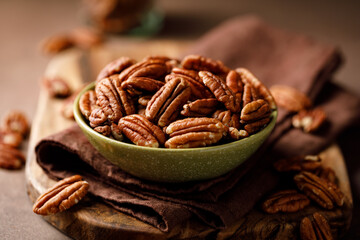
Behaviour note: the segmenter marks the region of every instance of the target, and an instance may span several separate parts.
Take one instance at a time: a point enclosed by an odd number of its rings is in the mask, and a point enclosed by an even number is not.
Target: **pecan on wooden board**
[[[303,194],[299,193],[295,190],[282,190],[271,195],[266,198],[262,205],[262,209],[267,213],[274,214],[272,213],[282,212],[287,213],[292,212],[296,212],[302,209],[303,209],[310,204],[310,200]]]
[[[6,113],[1,122],[1,130],[6,131],[17,132],[21,134],[24,138],[27,135],[30,129],[28,120],[24,113],[20,111],[14,110],[7,113]]]
[[[36,201],[33,206],[33,212],[37,214],[44,215],[48,215],[53,214],[64,211],[68,209],[79,202],[86,194],[90,185],[87,182],[82,180],[82,177],[78,175],[74,175],[74,176],[66,178],[58,182],[44,193],[38,197]]]
[[[320,108],[314,108],[316,109],[306,110],[301,110],[298,114],[294,115],[292,119],[292,123],[293,127],[298,128],[302,128],[304,132],[310,133],[314,132],[320,128],[325,122],[326,120],[326,113]]]
[[[43,80],[43,84],[46,89],[51,97],[56,98],[65,98],[71,95],[71,90],[68,84],[63,78],[59,77],[45,77]]]
[[[0,168],[11,169],[20,169],[23,165],[25,162],[25,158],[23,154],[18,150],[8,145],[0,143]]]
[[[301,156],[296,156],[294,157],[281,159],[277,161],[274,163],[274,167],[278,172],[303,171],[313,171],[321,167],[321,164],[322,160],[319,155],[299,155]]]
[[[333,238],[328,220],[321,214],[319,212],[315,212],[312,216],[312,220],[311,217],[304,217],[301,222],[300,225],[300,234],[301,240],[332,240]]]
[[[170,138],[165,142],[165,147],[170,148],[187,148],[202,147],[206,146],[211,145],[217,142],[225,135],[227,131],[227,127],[218,120],[213,118],[185,118],[187,119],[178,120],[170,124],[166,129],[166,134],[168,134]]]
[[[345,196],[338,187],[334,184],[325,180],[320,178],[314,174],[309,172],[304,171],[294,176],[294,180],[298,188],[303,192],[311,199],[317,203],[322,207],[326,209],[333,209],[336,205],[341,207],[344,203]]]
[[[275,100],[275,101],[278,106],[288,110],[289,111],[294,112],[298,112],[301,110],[311,107],[312,103],[310,99],[303,93],[296,89],[292,87],[283,85],[275,85],[270,88],[270,91]]]
[[[129,140],[135,144],[140,146],[153,147],[159,147],[165,143],[165,137],[164,133],[161,128],[156,125],[152,123],[145,117],[141,115],[135,114],[121,118],[118,125],[121,131]]]

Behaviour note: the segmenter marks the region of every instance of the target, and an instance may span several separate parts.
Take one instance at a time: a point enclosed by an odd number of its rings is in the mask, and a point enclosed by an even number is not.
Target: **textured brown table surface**
[[[259,15],[269,22],[277,26],[310,35],[324,42],[335,44],[341,48],[346,59],[346,64],[335,76],[335,81],[350,89],[360,96],[360,43],[360,18],[358,11],[360,4],[356,1],[327,1],[323,0],[314,2],[306,0],[297,3],[286,1],[241,1],[233,0],[221,1],[209,0],[189,1],[164,0],[156,2],[167,15],[163,30],[157,37],[162,38],[186,38],[191,40],[196,38],[226,18],[240,14],[249,13],[254,13]],[[38,44],[45,37],[55,33],[66,31],[82,24],[79,9],[80,1],[67,0],[62,1],[48,0],[16,0],[12,1],[0,1],[0,70],[1,74],[0,85],[0,115],[11,109],[19,109],[25,112],[31,120],[34,115],[39,91],[39,82],[49,59],[41,55],[38,50]],[[8,171],[0,169],[0,187],[2,191],[0,195],[0,239],[67,239],[64,235],[31,212],[31,205],[26,193],[24,170],[18,171]],[[360,237],[355,230],[360,224],[359,216],[360,212],[358,205],[360,196],[359,183],[360,174],[359,151],[356,146],[360,145],[359,138],[360,130],[357,128],[345,133],[338,141],[346,160],[353,189],[354,205],[354,216],[353,227],[349,233],[348,239],[355,239]]]

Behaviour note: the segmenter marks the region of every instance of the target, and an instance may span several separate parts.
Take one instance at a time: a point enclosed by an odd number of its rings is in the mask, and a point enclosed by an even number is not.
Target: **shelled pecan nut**
[[[99,108],[95,108],[91,113],[89,117],[89,122],[91,127],[95,128],[96,127],[101,126],[105,124],[107,120],[107,117],[103,110],[104,109]]]
[[[62,51],[72,47],[74,46],[74,42],[72,41],[71,37],[65,34],[58,34],[60,35],[55,35],[47,38],[42,41],[41,45],[41,49],[43,53],[47,55],[51,55],[56,54]]]
[[[101,70],[96,79],[96,81],[99,81],[103,79],[112,75],[121,73],[123,70],[135,64],[135,60],[132,59],[128,57],[121,57],[109,63]]]
[[[308,110],[302,110],[297,114],[293,116],[292,121],[292,125],[296,128],[302,128],[305,132],[309,133],[314,132],[322,126],[326,120],[326,113],[320,108],[314,108],[316,109]]]
[[[344,195],[336,185],[326,181],[326,180],[320,178],[312,173],[303,171],[293,177],[298,188],[305,193],[308,197],[316,202],[324,208],[329,209],[333,209],[335,204],[339,206],[342,206],[344,202]]]
[[[337,183],[337,178],[335,172],[332,168],[328,167],[319,167],[315,172],[316,175],[320,177],[320,178],[332,183],[335,184]]]
[[[121,118],[118,125],[122,133],[132,142],[137,145],[141,146],[154,147],[158,147],[165,143],[165,137],[164,133],[161,128],[156,125],[152,123],[145,117],[137,114],[134,114]]]
[[[108,119],[112,122],[117,123],[120,118],[125,115],[129,115],[135,113],[135,107],[133,101],[125,90],[121,88],[120,83],[116,75],[113,75],[108,78],[105,78],[96,83],[95,91],[97,96],[97,104],[101,107]]]
[[[152,55],[147,57],[146,57],[143,59],[144,61],[151,60],[163,61],[167,67],[168,69],[167,73],[171,72],[172,69],[178,67],[180,63],[181,62],[177,59],[168,57],[166,56]]]
[[[270,122],[270,117],[265,117],[267,118],[260,119],[256,121],[249,123],[245,125],[244,124],[244,129],[250,134],[252,134],[260,130]]]
[[[201,71],[200,70],[199,75],[203,82],[210,90],[214,95],[219,102],[223,103],[226,108],[231,111],[235,113],[240,111],[240,103],[233,93],[223,80],[219,77],[207,71]]]
[[[296,212],[302,209],[303,209],[310,204],[310,200],[303,194],[298,193],[296,190],[283,190],[273,194],[266,198],[262,205],[262,209],[267,213],[273,213],[282,212],[286,213],[291,212]]]
[[[11,169],[18,169],[22,167],[25,162],[25,158],[23,154],[18,150],[8,145],[0,143],[0,168]]]
[[[12,147],[16,148],[17,147],[22,143],[23,137],[20,133],[16,132],[8,131],[0,131],[0,142],[1,144],[5,144]]]
[[[6,131],[17,132],[21,134],[22,136],[26,136],[28,134],[30,127],[29,128],[29,123],[24,113],[19,111],[11,111],[7,113],[6,113],[2,120],[1,125],[1,130]]]
[[[148,103],[152,97],[152,95],[145,95],[140,97],[139,96],[138,102],[140,106],[142,106],[146,107]]]
[[[186,69],[200,71],[208,71],[214,74],[221,75],[225,75],[231,70],[225,66],[221,61],[216,61],[212,59],[203,57],[198,55],[189,55],[185,57],[181,63],[182,67]]]
[[[236,140],[237,140],[248,137],[249,135],[249,134],[246,130],[242,129],[239,130],[239,129],[233,127],[229,127],[229,134],[231,139]]]
[[[265,101],[263,99],[259,99],[255,101],[253,101],[245,105],[241,111],[240,119],[245,123],[252,122],[264,118],[269,117],[271,113],[269,104]]]
[[[210,98],[206,99],[199,99],[195,101],[185,104],[181,113],[183,116],[194,117],[203,117],[208,115],[214,112],[217,108],[219,104],[219,102],[214,98]]]
[[[155,93],[149,102],[147,106],[145,114],[147,118],[151,121],[156,122],[160,127],[164,127],[174,120],[178,115],[182,107],[189,99],[191,92],[188,82],[181,78],[175,78],[166,83],[160,90]]]
[[[90,185],[87,182],[82,180],[82,177],[78,175],[74,175],[74,176],[66,178],[56,183],[53,187],[49,189],[39,197],[36,201],[33,206],[33,212],[37,214],[44,215],[54,214],[68,209],[79,202],[86,194]]]
[[[151,78],[145,77],[131,77],[125,81],[121,83],[121,87],[126,90],[129,89],[133,91],[140,92],[138,93],[143,94],[143,92],[155,92],[159,90],[164,84],[164,82],[156,80]]]
[[[240,114],[236,113],[233,113],[229,110],[218,110],[213,113],[212,117],[217,119],[221,121],[224,125],[228,127],[232,127],[238,129],[240,129]]]
[[[275,85],[270,88],[270,91],[275,100],[275,101],[278,106],[288,110],[289,111],[294,112],[298,112],[301,110],[309,108],[312,104],[310,99],[304,94],[296,89],[295,88],[283,85]]]
[[[238,100],[239,103],[243,102],[242,101],[242,97],[244,89],[243,83],[240,76],[236,71],[232,70],[227,74],[226,79],[226,84],[235,95],[235,96]]]
[[[105,136],[109,137],[111,133],[111,129],[109,125],[104,125],[100,126],[97,126],[93,128],[94,130],[95,131]]]
[[[274,163],[274,168],[279,172],[300,171],[313,171],[319,168],[320,168],[322,160],[319,155],[308,155],[304,156],[300,155],[302,156],[297,156],[289,158],[280,159]]]
[[[166,129],[166,134],[168,134],[170,138],[165,142],[165,147],[170,148],[186,148],[201,147],[211,145],[217,142],[225,135],[227,131],[227,127],[218,120],[213,118],[185,118],[187,119],[178,120],[170,124]]]
[[[69,86],[65,80],[59,77],[46,77],[43,79],[43,83],[48,92],[51,97],[58,98],[65,98],[71,95],[71,90]]]
[[[123,136],[120,128],[117,124],[113,123],[112,123],[110,127],[111,135],[114,139],[119,141],[123,141],[124,137]]]
[[[89,119],[91,113],[95,108],[99,108],[100,107],[96,104],[97,100],[96,94],[94,90],[89,90],[82,95],[79,100],[79,108],[83,116],[87,119]]]
[[[333,238],[332,234],[331,233],[331,229],[327,220],[323,215],[318,212],[315,212],[312,216],[312,220],[308,217],[304,217],[301,222],[300,225],[300,234],[301,240],[332,240]]]
[[[242,68],[237,68],[235,71],[239,74],[242,80],[245,84],[250,84],[253,89],[252,91],[254,96],[254,94],[255,94],[259,95],[257,97],[253,96],[254,100],[258,100],[256,99],[261,98],[263,99],[268,103],[271,109],[275,109],[276,107],[276,103],[274,98],[270,91],[266,88],[264,84],[255,77],[248,69]]]
[[[174,74],[178,74],[184,76],[186,76],[202,84],[203,84],[201,79],[200,78],[198,74],[198,71],[188,69],[180,68],[175,67],[175,68],[172,69],[172,73]]]
[[[131,77],[146,77],[154,79],[159,80],[167,74],[169,70],[167,64],[166,66],[166,62],[160,59],[157,59],[153,60],[145,60],[137,63],[127,68],[120,73],[119,78],[120,84]]]

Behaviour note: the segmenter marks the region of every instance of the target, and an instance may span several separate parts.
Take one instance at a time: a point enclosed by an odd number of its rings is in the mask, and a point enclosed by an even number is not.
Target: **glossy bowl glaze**
[[[74,106],[74,115],[76,121],[91,144],[107,159],[125,171],[140,178],[156,181],[165,182],[184,182],[208,179],[223,175],[246,161],[252,154],[254,154],[271,133],[276,123],[277,111],[273,111],[271,122],[263,129],[259,132],[248,137],[237,141],[220,145],[199,148],[179,149],[156,148],[144,147],[115,140],[104,136],[94,131],[85,120],[80,111],[79,106],[79,100],[81,95],[87,91],[94,88],[94,83],[91,83],[80,92],[75,101]]]

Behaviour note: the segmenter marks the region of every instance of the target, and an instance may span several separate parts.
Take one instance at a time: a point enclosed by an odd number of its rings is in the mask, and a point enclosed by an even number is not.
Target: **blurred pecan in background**
[[[45,87],[51,97],[58,98],[65,98],[71,95],[71,90],[68,84],[65,80],[60,77],[45,77],[43,80],[44,87]]]
[[[5,115],[2,120],[1,125],[1,130],[6,131],[18,132],[19,133],[23,136],[25,137],[28,133],[30,128],[29,123],[24,113],[20,111],[14,110],[5,114]]]
[[[311,217],[304,217],[301,222],[300,225],[300,234],[301,240],[331,240],[333,239],[328,221],[327,220],[323,215],[318,212],[315,212],[312,216],[312,220]]]
[[[22,167],[25,162],[25,158],[23,154],[18,150],[8,145],[0,143],[0,168],[11,169],[18,169]]]
[[[306,156],[299,155],[301,156],[296,156],[294,157],[281,159],[277,161],[274,163],[274,167],[277,171],[281,172],[298,171],[313,171],[317,169],[321,166],[321,160],[320,156],[316,155],[304,155]]]
[[[87,182],[82,180],[82,177],[78,175],[74,175],[74,176],[66,178],[60,181],[53,186],[40,196],[39,196],[33,206],[33,212],[37,214],[44,215],[54,214],[68,209],[79,202],[86,194],[90,185]]]
[[[306,110],[302,110],[297,114],[293,116],[292,121],[292,125],[296,128],[301,128],[306,132],[310,133],[315,131],[319,129],[324,123],[326,120],[326,113],[320,108],[314,108],[316,109]]]
[[[275,85],[270,88],[270,91],[275,100],[275,101],[278,106],[288,110],[289,111],[294,112],[298,112],[301,110],[309,108],[312,104],[310,99],[304,94],[296,89],[292,87],[283,85]]]

